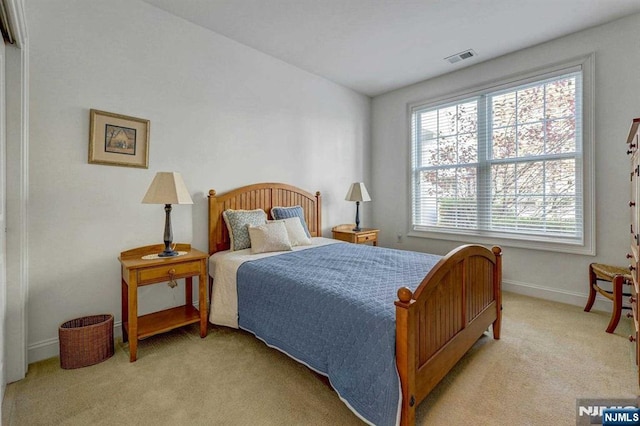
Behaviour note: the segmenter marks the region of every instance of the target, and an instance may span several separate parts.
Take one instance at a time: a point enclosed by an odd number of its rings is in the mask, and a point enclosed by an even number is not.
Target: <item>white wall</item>
[[[372,194],[375,225],[381,228],[382,245],[444,254],[459,243],[454,242],[405,236],[410,227],[409,156],[410,149],[407,104],[439,97],[494,80],[595,52],[595,128],[596,256],[585,256],[521,249],[504,246],[504,289],[581,305],[586,302],[588,264],[594,261],[625,265],[629,241],[629,213],[627,205],[629,195],[629,160],[625,154],[625,144],[632,118],[640,116],[640,15],[635,15],[612,23],[578,33],[385,94],[372,99]],[[396,232],[405,234],[401,243],[397,243]]]
[[[350,183],[368,177],[370,99],[192,24],[139,1],[29,0],[26,7],[30,34],[30,81],[29,320],[29,362],[57,354],[57,327],[66,320],[85,315],[109,312],[120,322],[120,273],[117,258],[121,251],[138,246],[163,242],[164,206],[139,203],[157,170],[181,172],[194,200],[194,206],[174,206],[172,214],[174,241],[191,243],[197,248],[207,251],[207,190],[222,192],[246,184],[266,181],[285,182],[323,194],[323,228],[326,236],[334,224],[352,221],[353,206],[343,200]],[[87,164],[90,107],[151,120],[150,165],[148,170]],[[180,304],[183,286],[173,290],[163,285],[139,289],[140,311],[145,312]]]

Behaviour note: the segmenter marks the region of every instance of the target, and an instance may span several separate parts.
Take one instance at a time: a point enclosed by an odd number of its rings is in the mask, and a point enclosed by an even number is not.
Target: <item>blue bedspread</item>
[[[335,390],[363,418],[375,425],[395,425],[400,401],[400,387],[395,361],[395,302],[398,288],[405,286],[415,289],[440,257],[428,254],[345,243],[338,243],[246,262],[238,268],[237,279],[239,326],[328,377]]]

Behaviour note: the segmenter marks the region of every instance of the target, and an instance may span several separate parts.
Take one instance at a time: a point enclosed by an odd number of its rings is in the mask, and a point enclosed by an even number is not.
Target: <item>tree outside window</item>
[[[416,229],[469,230],[495,232],[520,236],[534,235],[581,240],[583,236],[582,203],[581,72],[573,72],[547,79],[483,94],[459,101],[427,107],[417,107],[412,110],[413,192],[413,224]]]

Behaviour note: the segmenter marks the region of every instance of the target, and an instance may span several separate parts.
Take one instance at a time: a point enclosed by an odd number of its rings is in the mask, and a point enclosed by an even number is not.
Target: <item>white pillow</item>
[[[281,220],[284,224],[292,247],[298,246],[307,245],[312,245],[311,239],[308,236],[301,223],[298,217],[293,217]]]
[[[255,254],[260,253],[280,251],[291,251],[292,249],[284,222],[278,221],[256,226],[249,226],[248,231],[251,242],[251,253]]]

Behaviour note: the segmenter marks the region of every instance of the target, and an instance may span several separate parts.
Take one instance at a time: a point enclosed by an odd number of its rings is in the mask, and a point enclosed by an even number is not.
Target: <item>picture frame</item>
[[[90,109],[90,127],[88,160],[89,164],[97,164],[129,167],[148,168],[150,122],[149,120],[103,111]]]

